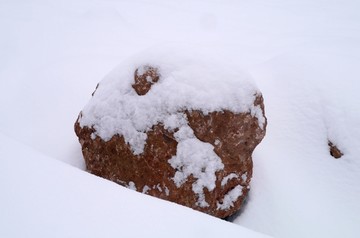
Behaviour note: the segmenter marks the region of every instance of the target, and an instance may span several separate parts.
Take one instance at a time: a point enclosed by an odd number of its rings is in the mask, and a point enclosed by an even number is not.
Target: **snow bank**
[[[257,66],[253,68],[252,73],[261,87],[267,103],[266,111],[269,124],[266,137],[254,154],[254,173],[251,190],[246,208],[238,217],[234,218],[234,222],[277,237],[357,237],[360,233],[359,201],[360,197],[360,163],[359,159],[360,149],[360,122],[359,97],[360,87],[358,66],[360,62],[358,56],[360,52],[351,45],[327,45],[313,42],[311,47],[300,47]],[[336,160],[329,153],[328,139],[337,144],[344,154],[340,159]],[[260,216],[264,221],[255,220]]]
[[[359,57],[360,27],[359,0],[335,1],[308,0],[198,1],[189,0],[175,1],[156,0],[152,1],[67,1],[21,1],[2,0],[0,4],[0,26],[2,33],[0,40],[0,79],[3,90],[0,94],[0,131],[56,159],[84,168],[80,146],[73,132],[73,124],[81,107],[87,102],[98,80],[118,63],[147,48],[171,42],[197,44],[198,48],[207,49],[216,59],[227,58],[232,70],[241,67],[252,74],[264,96],[268,120],[267,135],[254,152],[254,171],[251,191],[246,207],[234,222],[252,229],[279,237],[360,237],[359,149],[360,139]],[[171,222],[151,211],[146,212],[152,205],[132,213],[127,207],[135,208],[131,203],[121,202],[122,188],[112,189],[112,184],[71,169],[53,161],[37,160],[38,154],[32,156],[18,149],[11,152],[7,149],[14,144],[4,139],[0,145],[1,188],[5,188],[1,195],[1,232],[16,234],[21,237],[47,233],[46,237],[60,236],[67,237],[66,231],[85,237],[99,233],[96,214],[110,223],[103,232],[119,230],[119,221],[127,221],[114,213],[128,214],[130,220],[140,222],[148,230],[161,230],[155,221]],[[336,160],[329,156],[327,139],[331,139],[345,153],[341,159]],[[196,220],[212,233],[217,234],[207,217]],[[106,195],[116,193],[119,199],[99,195],[89,188],[91,182]],[[173,224],[165,231],[172,235],[178,235],[179,229]],[[128,220],[124,229],[142,232]],[[175,219],[171,206],[160,210]],[[66,182],[76,196],[64,192]],[[106,205],[106,201],[123,206],[114,209]],[[20,161],[27,164],[20,170],[14,169]],[[88,227],[82,221],[84,216],[91,222]],[[71,176],[84,178],[78,184]],[[90,201],[85,192],[97,197]],[[32,160],[42,171],[31,167]],[[55,188],[50,185],[58,185],[59,195]],[[87,201],[86,207],[78,200]],[[98,204],[89,210],[90,204]],[[200,236],[196,229],[192,234]],[[140,197],[130,195],[133,200]],[[144,210],[145,221],[141,219]],[[42,193],[47,188],[50,192]]]
[[[76,237],[188,237],[221,237],[225,236],[230,237],[240,236],[247,237],[268,237],[247,229],[176,204],[168,202],[135,192],[108,181],[92,175],[43,155],[26,146],[16,142],[0,134],[0,186],[2,190],[0,201],[0,237]]]

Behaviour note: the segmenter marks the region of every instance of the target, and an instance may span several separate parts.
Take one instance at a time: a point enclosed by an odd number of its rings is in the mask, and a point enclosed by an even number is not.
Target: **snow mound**
[[[135,154],[142,154],[147,136],[146,132],[159,123],[170,129],[180,128],[184,124],[184,115],[176,116],[178,112],[184,110],[200,110],[205,114],[215,111],[229,110],[235,113],[249,112],[254,116],[258,118],[260,126],[264,125],[265,120],[259,107],[253,105],[256,96],[259,92],[254,82],[249,75],[239,70],[230,67],[223,61],[210,61],[204,52],[194,53],[194,49],[190,47],[165,47],[146,51],[126,61],[114,70],[101,81],[93,97],[83,110],[79,120],[81,128],[85,126],[94,128],[96,135],[107,141],[115,134],[123,135],[126,142],[130,144]],[[160,79],[146,95],[139,96],[132,87],[134,80],[134,72],[138,69],[140,75],[143,68],[149,65],[158,68]]]
[[[246,237],[269,237],[236,225],[232,224],[179,205],[141,194],[90,174],[44,155],[22,144],[12,140],[0,133],[0,185],[2,192],[0,199],[0,237],[94,237],[169,237],[169,233],[173,237],[197,237],[202,236],[209,237],[213,236],[218,237],[224,236],[229,237],[241,236]]]

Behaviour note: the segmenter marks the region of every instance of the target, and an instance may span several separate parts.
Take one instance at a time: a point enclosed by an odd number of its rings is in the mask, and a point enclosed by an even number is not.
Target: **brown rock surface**
[[[252,152],[265,135],[266,121],[262,129],[259,125],[258,119],[247,113],[241,113],[237,114],[227,110],[220,112],[212,112],[205,115],[200,111],[185,109],[183,112],[188,120],[188,124],[193,130],[196,137],[202,142],[209,143],[214,147],[214,152],[220,157],[224,168],[216,172],[215,188],[210,190],[204,186],[203,193],[207,206],[202,206],[198,203],[200,195],[195,193],[193,187],[197,179],[191,174],[181,186],[177,186],[174,182],[174,175],[178,170],[170,165],[169,160],[176,155],[178,142],[174,136],[175,131],[167,131],[162,124],[157,124],[148,132],[144,152],[139,155],[134,155],[130,147],[121,135],[115,135],[108,141],[104,141],[99,136],[93,137],[94,128],[80,127],[81,112],[75,126],[75,131],[81,144],[87,170],[92,173],[144,193],[184,205],[203,212],[222,218],[229,216],[238,210],[246,197],[249,190],[249,185],[252,175]],[[138,69],[135,73],[135,81],[133,87],[139,95],[145,95],[150,89],[152,84],[159,80],[159,75],[155,68],[148,66],[143,74],[139,74]],[[257,95],[254,105],[259,105],[264,115],[264,108],[262,95]]]
[[[144,95],[150,90],[151,86],[159,80],[159,76],[158,71],[157,69],[150,66],[144,66],[140,69],[136,69],[135,73],[134,74],[135,82],[132,86],[139,96],[140,95]]]
[[[343,156],[343,153],[339,150],[337,146],[332,143],[333,142],[329,141],[328,142],[330,153],[330,155],[337,159]]]

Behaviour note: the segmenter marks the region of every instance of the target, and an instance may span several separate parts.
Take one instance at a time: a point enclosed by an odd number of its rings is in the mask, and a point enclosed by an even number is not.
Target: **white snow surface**
[[[92,238],[111,237],[180,237],[225,236],[233,237],[238,235],[255,238],[268,237],[237,225],[215,218],[182,206],[139,193],[87,173],[51,158],[0,133],[0,185],[3,192],[1,193],[0,237],[67,237],[71,238],[86,237]]]
[[[228,231],[229,237],[262,237],[242,227],[277,237],[359,237],[360,233],[360,122],[360,70],[360,3],[356,0],[257,0],[249,1],[241,0],[123,1],[78,0],[48,1],[43,0],[21,1],[1,0],[0,5],[0,81],[2,90],[0,94],[0,171],[0,183],[2,190],[0,198],[0,237],[119,237],[119,233],[137,237],[186,237],[221,236]],[[236,226],[191,210],[132,191],[86,173],[79,143],[73,132],[73,125],[80,111],[89,100],[96,85],[103,76],[121,62],[125,62],[135,55],[169,44],[187,46],[205,55],[205,61],[221,61],[222,67],[249,72],[264,96],[268,124],[266,137],[253,153],[254,168],[249,197],[242,211],[230,219]],[[327,143],[328,138],[343,151],[344,156],[337,160],[330,156]],[[56,162],[53,158],[67,163]]]
[[[259,123],[262,127],[265,121],[260,106],[253,106],[258,90],[250,76],[235,68],[231,67],[224,61],[209,60],[206,54],[189,45],[181,47],[177,46],[166,46],[162,45],[132,57],[114,70],[101,81],[93,97],[83,110],[79,121],[81,126],[93,127],[96,134],[106,141],[116,134],[124,136],[125,141],[129,143],[135,154],[142,154],[146,139],[146,133],[156,124],[163,124],[170,129],[180,128],[187,125],[186,116],[178,113],[184,110],[199,110],[205,113],[216,111],[230,110],[237,113],[248,112],[258,118]],[[143,75],[147,66],[157,67],[161,79],[152,86],[149,92],[144,95],[139,96],[132,87],[134,83],[134,71],[139,68],[137,74]]]

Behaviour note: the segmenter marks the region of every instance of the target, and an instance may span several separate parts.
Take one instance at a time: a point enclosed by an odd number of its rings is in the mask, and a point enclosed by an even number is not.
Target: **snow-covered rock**
[[[92,98],[81,113],[75,125],[75,130],[79,138],[88,171],[138,191],[178,203],[218,217],[226,217],[236,212],[241,206],[249,190],[252,173],[252,152],[265,135],[266,121],[262,96],[252,81],[250,77],[237,70],[224,67],[220,64],[201,59],[173,48],[160,51],[149,51],[122,64],[99,84]],[[171,52],[171,60],[167,56]]]

